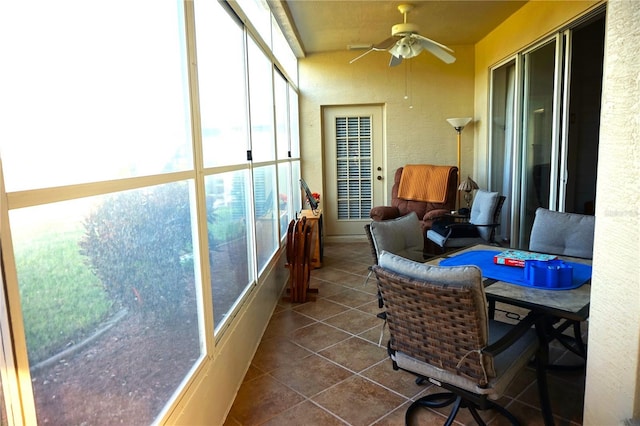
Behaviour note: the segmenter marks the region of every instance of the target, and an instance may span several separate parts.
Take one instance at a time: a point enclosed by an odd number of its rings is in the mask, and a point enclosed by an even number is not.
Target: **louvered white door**
[[[382,164],[383,136],[383,106],[330,107],[324,108],[324,159],[326,180],[325,185],[325,201],[322,206],[327,236],[364,235],[364,224],[370,222],[369,213],[372,206],[379,205],[382,201],[384,182],[377,179],[383,176]]]

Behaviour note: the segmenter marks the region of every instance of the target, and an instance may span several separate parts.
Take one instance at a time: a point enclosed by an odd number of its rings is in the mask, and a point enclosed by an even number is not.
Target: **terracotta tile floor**
[[[278,304],[228,417],[224,425],[403,425],[405,411],[411,401],[423,394],[440,391],[435,385],[415,385],[414,376],[401,371],[394,371],[385,349],[389,334],[386,328],[379,347],[383,322],[375,316],[380,311],[377,304],[375,277],[365,283],[371,259],[368,243],[326,243],[322,268],[312,271],[311,286],[319,290],[316,300],[301,304],[292,304],[283,300]],[[582,410],[584,391],[584,372],[579,370],[574,372],[548,372],[549,390],[557,425],[578,425],[582,423]],[[525,425],[542,425],[534,369],[526,369],[516,378],[500,401]],[[420,425],[443,424],[449,407],[432,411],[419,409],[415,423]],[[574,356],[555,342],[550,349],[550,358],[564,364],[577,362]],[[481,414],[489,425],[503,425],[507,422],[489,410]],[[457,424],[475,424],[467,410],[461,411],[456,420]]]

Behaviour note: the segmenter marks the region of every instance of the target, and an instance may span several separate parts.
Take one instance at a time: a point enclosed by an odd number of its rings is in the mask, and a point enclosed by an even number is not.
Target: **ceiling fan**
[[[419,34],[419,27],[415,24],[407,23],[407,13],[413,9],[413,6],[409,4],[400,4],[397,9],[404,15],[404,22],[399,24],[393,25],[391,30],[392,36],[385,40],[372,46],[368,51],[350,61],[352,63],[373,51],[387,51],[392,55],[389,66],[396,66],[400,64],[403,59],[413,58],[419,54],[424,50],[428,51],[441,60],[448,64],[455,62],[456,58],[448,52],[453,53],[453,50],[444,45],[427,38]]]

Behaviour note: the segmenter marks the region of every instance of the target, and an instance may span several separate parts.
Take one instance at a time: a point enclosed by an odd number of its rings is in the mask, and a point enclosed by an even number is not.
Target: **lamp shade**
[[[458,131],[462,130],[472,119],[471,117],[460,117],[458,118],[448,118],[447,121]]]
[[[462,182],[461,183],[458,188],[458,190],[468,192],[479,188],[476,182],[469,177],[467,177],[467,179]]]

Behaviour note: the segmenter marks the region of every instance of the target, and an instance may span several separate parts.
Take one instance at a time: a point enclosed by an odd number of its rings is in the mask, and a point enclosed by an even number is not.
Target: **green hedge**
[[[152,313],[167,321],[174,320],[179,313],[189,289],[193,287],[192,234],[190,215],[188,186],[182,182],[147,189],[124,192],[108,198],[86,218],[84,223],[85,235],[80,242],[81,252],[86,258],[91,268],[100,279],[106,291],[116,303],[131,310]]]

